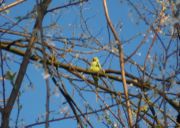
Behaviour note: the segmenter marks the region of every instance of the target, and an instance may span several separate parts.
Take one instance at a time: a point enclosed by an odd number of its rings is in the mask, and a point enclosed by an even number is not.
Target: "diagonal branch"
[[[16,1],[12,3],[1,8],[0,7],[0,12],[1,12],[8,9],[21,3],[27,0],[16,0]]]
[[[19,92],[22,82],[28,66],[30,57],[31,55],[34,43],[37,39],[36,35],[37,33],[37,31],[40,27],[40,19],[39,21],[37,17],[36,23],[35,23],[33,32],[29,42],[28,46],[26,50],[21,64],[20,67],[17,77],[15,81],[15,84],[12,90],[6,106],[4,109],[2,116],[2,118],[1,127],[6,128],[10,127],[9,126],[9,118],[13,107]],[[43,9],[41,11],[42,20],[43,19],[45,15],[45,11],[46,11],[49,4],[50,4],[51,0],[46,0],[42,2],[43,6]]]
[[[121,41],[118,36],[118,35],[115,30],[109,16],[108,12],[107,3],[106,5],[106,0],[103,0],[103,4],[106,18],[108,24],[112,32],[116,42],[117,42],[118,47],[119,51],[119,54],[120,58],[119,58],[121,70],[122,79],[125,95],[126,103],[128,115],[128,119],[129,127],[131,128],[133,125],[132,115],[132,111],[130,107],[130,102],[128,96],[128,88],[126,82],[125,74],[124,65],[124,55]]]

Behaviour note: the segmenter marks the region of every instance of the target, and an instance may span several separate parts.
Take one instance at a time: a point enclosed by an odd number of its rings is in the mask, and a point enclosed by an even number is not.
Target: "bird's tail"
[[[97,76],[93,76],[94,81],[96,88],[95,89],[96,97],[96,101],[98,101],[98,88],[99,90],[98,85],[98,80],[99,80]]]

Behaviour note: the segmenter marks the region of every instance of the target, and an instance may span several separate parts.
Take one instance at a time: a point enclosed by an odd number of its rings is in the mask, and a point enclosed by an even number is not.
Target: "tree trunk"
[[[3,112],[2,111],[2,115],[1,119],[2,117],[1,122],[2,120],[1,124],[1,128],[9,128],[9,113]]]

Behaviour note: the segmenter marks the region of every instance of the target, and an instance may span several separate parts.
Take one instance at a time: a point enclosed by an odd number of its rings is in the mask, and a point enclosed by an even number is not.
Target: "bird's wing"
[[[101,63],[100,65],[99,61],[95,62],[97,63],[96,65],[101,71]]]
[[[98,63],[96,62],[91,62],[90,70],[94,72],[99,72],[100,68]]]

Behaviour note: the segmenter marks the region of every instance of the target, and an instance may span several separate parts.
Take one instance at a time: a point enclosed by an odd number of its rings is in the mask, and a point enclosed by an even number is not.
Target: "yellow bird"
[[[91,62],[90,69],[90,71],[98,73],[99,72],[102,70],[101,67],[101,65],[100,65],[98,57],[94,57]],[[98,85],[98,78],[99,80],[98,76],[94,75],[92,76],[96,85]]]
[[[97,73],[101,71],[102,71],[102,70],[98,57],[94,57],[91,62],[90,69],[90,71]],[[95,90],[96,94],[96,102],[98,99],[98,82],[99,78],[98,75],[92,75],[92,76],[94,80],[94,82],[96,86],[96,92]]]

